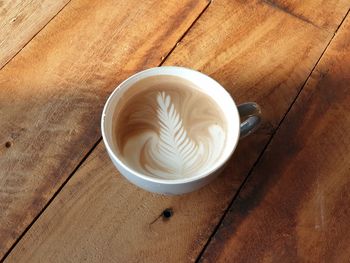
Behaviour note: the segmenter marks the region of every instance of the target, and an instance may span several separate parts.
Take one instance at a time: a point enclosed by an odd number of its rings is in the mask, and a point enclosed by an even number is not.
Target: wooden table
[[[308,262],[350,262],[350,14],[350,0],[246,0],[189,0],[147,1],[125,0],[120,1],[74,0],[2,0],[0,4],[0,258],[6,262]],[[180,196],[163,196],[146,192],[127,182],[117,171],[109,159],[101,139],[99,124],[102,108],[109,94],[122,80],[140,70],[161,65],[179,65],[202,71],[220,82],[238,102],[255,101],[262,106],[264,122],[255,134],[242,141],[222,175],[206,187],[196,192]]]

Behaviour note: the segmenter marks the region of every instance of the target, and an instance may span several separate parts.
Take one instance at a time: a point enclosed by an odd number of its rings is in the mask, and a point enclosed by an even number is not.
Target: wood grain
[[[27,0],[4,0],[0,2],[0,69],[28,43],[32,38],[36,34],[63,8],[71,0],[57,0],[53,1],[45,0],[39,0],[35,1]]]
[[[50,23],[9,63],[0,72],[0,146],[0,259],[30,223],[100,137],[99,125],[102,108],[108,95],[121,80],[134,73],[145,68],[159,65],[162,59],[175,45],[177,41],[208,4],[205,0],[199,1],[195,0],[171,1],[161,4],[157,1],[102,1],[74,0]]]
[[[81,168],[77,172],[9,255],[6,262],[45,262],[81,262],[185,262],[194,261],[203,247],[235,193],[277,126],[322,53],[333,34],[327,30],[321,30],[306,22],[255,1],[227,1],[213,1],[206,11],[175,49],[165,64],[191,67],[209,74],[224,85],[238,103],[250,100],[256,101],[262,105],[265,121],[261,129],[254,135],[241,142],[236,153],[222,176],[200,191],[181,196],[162,196],[149,193],[134,187],[118,174],[108,157],[101,142]],[[167,219],[162,216],[162,211],[167,208],[173,209],[173,216]]]
[[[310,0],[261,0],[261,4],[266,4],[276,9],[286,13],[314,26],[328,30],[333,31],[338,27],[340,21],[345,15],[350,5],[350,0],[334,0],[330,1]]]
[[[245,185],[204,254],[202,262],[349,262],[350,254],[349,195],[350,179],[350,64],[350,18],[347,18],[311,76],[300,96],[282,124],[260,162]]]

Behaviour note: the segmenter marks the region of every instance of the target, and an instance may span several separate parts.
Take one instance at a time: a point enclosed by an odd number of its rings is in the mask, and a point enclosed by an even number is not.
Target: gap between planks
[[[321,59],[327,50],[349,13],[350,9],[349,8],[347,12],[336,29],[333,34],[333,35],[327,44],[325,48],[316,62],[311,71],[302,85],[297,94],[288,108],[280,122],[278,124],[276,128],[271,135],[267,143],[252,166],[247,175],[239,187],[233,198],[230,202],[219,221],[197,258],[195,262],[198,263],[208,246],[220,227],[230,208],[233,204],[248,180],[254,170],[256,166],[260,161],[266,150],[271,143],[275,135],[278,130],[300,95],[310,77],[319,63]]]
[[[263,3],[268,5],[273,8],[285,13],[302,21],[306,23],[310,24],[315,27],[319,29],[323,29],[317,25],[304,16],[293,13],[292,11],[287,8],[286,8],[279,4],[271,0],[261,0],[262,2]]]
[[[24,49],[31,41],[33,39],[51,22],[64,8],[73,0],[69,0],[66,4],[64,4],[60,10],[48,20],[48,22],[41,28],[25,43],[22,48],[21,48],[10,58],[9,59],[4,65],[0,67],[0,71],[1,70],[8,64]],[[3,259],[1,259],[0,261],[1,263]]]
[[[79,169],[99,144],[102,140],[101,136],[69,175],[67,178],[53,195],[45,205],[41,211],[35,216],[33,220],[25,229],[22,233],[16,240],[0,261],[0,263],[3,263],[8,256],[13,250],[20,241],[40,217],[58,195],[73,176]],[[195,24],[205,12],[211,4],[212,0],[208,0],[208,3],[198,16],[194,20],[185,32],[183,33],[170,50],[162,59],[161,63],[157,66],[162,66],[166,61],[169,56],[170,56],[177,46],[187,34]],[[4,64],[4,66],[0,68],[0,70],[6,66],[29,42],[42,30],[72,1],[68,0],[70,1],[62,7],[59,12],[50,19],[47,24],[40,29],[10,60]]]

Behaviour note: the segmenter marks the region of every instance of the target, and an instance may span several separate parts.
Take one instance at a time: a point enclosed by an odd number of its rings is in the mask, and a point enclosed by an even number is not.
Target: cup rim
[[[207,177],[216,172],[226,164],[229,159],[230,159],[236,148],[239,140],[240,135],[240,131],[239,126],[235,135],[236,135],[233,145],[228,154],[225,158],[215,164],[212,169],[209,169],[195,176],[191,177],[175,179],[167,179],[152,177],[141,173],[133,169],[124,163],[118,156],[110,147],[110,143],[107,138],[105,128],[105,118],[107,114],[107,110],[109,106],[119,89],[121,87],[131,80],[131,79],[139,77],[139,76],[148,72],[158,70],[161,68],[167,70],[167,69],[171,70],[172,69],[191,72],[198,74],[203,78],[208,78],[216,83],[218,87],[220,87],[225,94],[232,102],[235,107],[233,109],[237,117],[238,122],[240,123],[240,118],[237,106],[235,102],[232,97],[222,85],[215,80],[209,76],[199,71],[192,69],[184,67],[174,66],[162,66],[158,67],[154,67],[144,70],[138,72],[130,76],[119,84],[113,91],[109,96],[104,106],[101,119],[101,131],[104,144],[111,158],[113,158],[121,167],[134,176],[144,180],[150,182],[166,185],[174,185],[193,182]],[[119,173],[123,175],[121,171],[118,170]]]

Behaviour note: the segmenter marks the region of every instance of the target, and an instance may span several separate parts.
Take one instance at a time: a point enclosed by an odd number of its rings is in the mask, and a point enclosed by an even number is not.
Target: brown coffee
[[[205,172],[217,162],[222,155],[225,145],[227,129],[226,119],[219,105],[208,95],[202,91],[194,83],[179,77],[162,75],[142,79],[129,88],[123,95],[115,111],[113,119],[113,125],[114,142],[119,153],[121,160],[130,168],[142,174],[158,178],[171,179],[178,179],[191,177]]]

